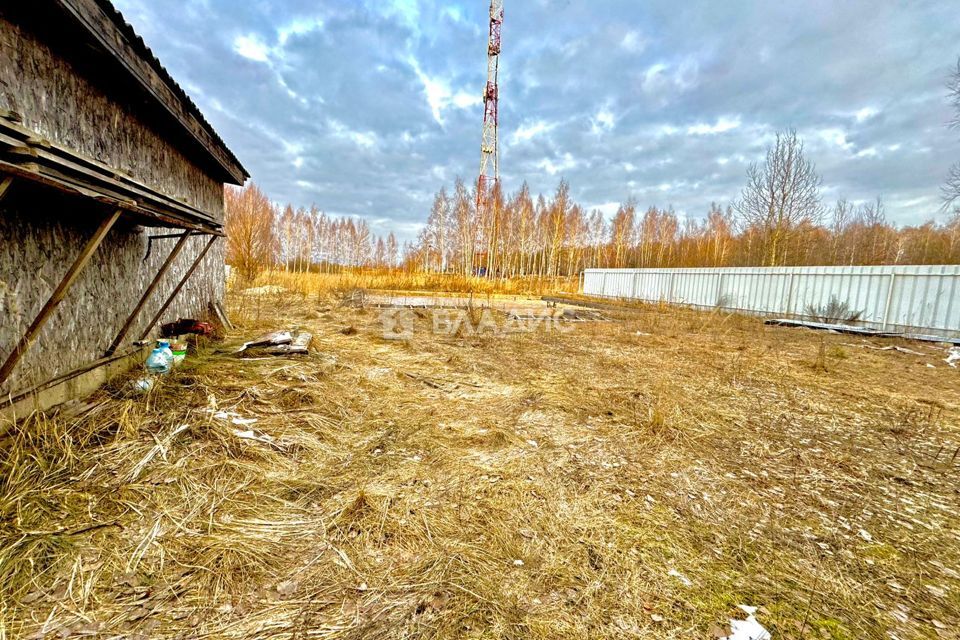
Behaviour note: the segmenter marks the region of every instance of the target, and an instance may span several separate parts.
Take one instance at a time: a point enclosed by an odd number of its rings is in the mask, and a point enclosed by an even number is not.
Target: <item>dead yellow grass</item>
[[[289,638],[710,638],[745,604],[762,606],[757,618],[778,638],[952,638],[960,626],[960,508],[958,502],[960,372],[944,366],[942,348],[911,344],[928,357],[858,348],[860,339],[764,326],[745,317],[641,306],[603,323],[578,323],[571,332],[433,336],[428,312],[420,312],[412,340],[383,340],[377,310],[346,308],[323,294],[231,302],[248,320],[228,340],[235,342],[264,328],[301,327],[313,331],[315,353],[304,359],[242,359],[214,352],[195,358],[147,396],[130,396],[122,384],[96,395],[94,407],[77,417],[38,416],[13,430],[0,461],[0,617],[6,637]]]
[[[265,271],[253,283],[236,281],[231,283],[234,289],[239,290],[261,286],[281,285],[288,291],[293,291],[304,295],[313,294],[325,295],[359,288],[413,292],[454,292],[482,294],[520,294],[541,295],[557,291],[574,292],[578,290],[579,277],[541,277],[533,276],[509,279],[500,279],[425,272],[412,273],[398,270],[345,270],[340,273],[323,273],[276,271]]]

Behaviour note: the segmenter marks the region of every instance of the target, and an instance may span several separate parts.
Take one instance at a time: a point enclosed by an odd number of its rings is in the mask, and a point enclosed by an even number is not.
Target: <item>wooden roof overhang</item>
[[[223,236],[223,224],[212,214],[174,199],[117,171],[98,161],[67,148],[38,137],[36,133],[17,124],[16,114],[0,113],[0,174],[31,181],[71,194],[92,199],[124,212],[126,218],[135,223],[150,226],[178,228]]]

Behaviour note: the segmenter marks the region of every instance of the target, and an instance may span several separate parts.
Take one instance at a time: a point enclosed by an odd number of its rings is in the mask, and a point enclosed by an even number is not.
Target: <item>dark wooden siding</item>
[[[32,33],[0,16],[0,109],[16,112],[22,116],[24,125],[43,137],[96,159],[165,194],[222,218],[222,182],[210,175],[169,140],[144,121],[138,111],[139,99],[124,91],[109,97],[101,86],[88,80],[77,66],[59,55]],[[150,110],[141,106],[144,113]]]

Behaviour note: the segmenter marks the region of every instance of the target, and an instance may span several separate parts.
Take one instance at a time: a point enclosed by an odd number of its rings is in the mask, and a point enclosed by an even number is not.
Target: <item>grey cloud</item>
[[[562,175],[570,181],[576,198],[587,205],[602,205],[636,195],[642,205],[672,205],[688,215],[702,216],[711,200],[729,201],[739,193],[747,164],[758,157],[777,128],[796,127],[825,179],[825,196],[867,200],[883,194],[893,220],[914,224],[936,213],[938,187],[951,163],[960,155],[960,139],[943,127],[949,116],[943,83],[960,49],[960,25],[949,2],[878,3],[868,0],[771,3],[723,2],[542,0],[507,4],[501,93],[502,172],[508,190],[527,180],[535,191],[552,191]],[[222,0],[116,0],[117,4],[272,197],[298,205],[316,204],[327,211],[368,217],[380,231],[393,226],[409,239],[427,213],[433,192],[459,175],[472,181],[479,165],[480,98],[485,76],[486,7],[483,2],[299,0],[239,3]],[[253,60],[237,52],[238,38],[249,38]],[[542,125],[532,136],[515,135]]]

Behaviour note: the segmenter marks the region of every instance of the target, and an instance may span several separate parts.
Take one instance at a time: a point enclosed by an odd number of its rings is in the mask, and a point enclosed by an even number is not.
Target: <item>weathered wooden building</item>
[[[0,3],[0,396],[0,409],[49,405],[89,390],[131,357],[133,341],[150,335],[166,319],[205,315],[210,303],[222,299],[224,286],[223,184],[242,184],[248,174],[192,102],[108,0],[33,0]]]

